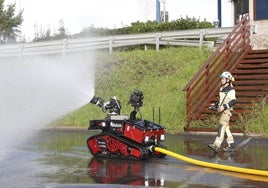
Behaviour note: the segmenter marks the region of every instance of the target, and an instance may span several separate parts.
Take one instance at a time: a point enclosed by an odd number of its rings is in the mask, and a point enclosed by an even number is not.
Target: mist
[[[95,68],[94,55],[79,55],[56,59],[41,57],[37,57],[14,61],[0,61],[0,159],[6,156],[10,150],[24,141],[37,130],[66,115],[80,108],[88,103],[94,94],[94,86]]]

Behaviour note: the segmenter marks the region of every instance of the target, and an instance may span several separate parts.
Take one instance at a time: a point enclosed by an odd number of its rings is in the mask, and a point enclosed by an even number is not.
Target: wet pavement
[[[31,136],[24,142],[20,143],[6,151],[0,151],[5,153],[4,157],[0,158],[0,187],[92,187],[173,187],[229,187],[267,187],[268,183],[268,177],[243,174],[196,166],[173,158],[168,156],[162,159],[151,159],[143,161],[109,160],[101,160],[93,159],[88,150],[86,145],[86,141],[89,136],[98,133],[93,131],[64,130],[44,129]],[[252,138],[237,151],[233,153],[224,153],[220,151],[217,155],[206,146],[214,139],[215,135],[173,135],[167,134],[165,144],[169,150],[182,155],[203,161],[233,166],[263,170],[268,170],[268,139]],[[235,136],[236,145],[238,145],[248,138],[240,136]]]

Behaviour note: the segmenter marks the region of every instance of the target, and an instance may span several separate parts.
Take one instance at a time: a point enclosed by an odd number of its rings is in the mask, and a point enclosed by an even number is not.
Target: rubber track
[[[87,143],[88,144],[88,140],[101,138],[102,136],[106,136],[106,135],[122,142],[128,146],[129,148],[129,146],[139,150],[141,153],[142,154],[140,158],[138,158],[134,156],[127,156],[127,157],[122,154],[118,152],[117,153],[113,153],[107,152],[106,154],[102,153],[100,153],[94,156],[94,157],[101,158],[117,159],[134,160],[141,160],[149,158],[150,154],[149,150],[145,147],[135,143],[135,142],[132,141],[122,137],[114,135],[108,132],[104,132],[97,135],[92,136],[88,138]],[[88,147],[91,153],[93,153],[90,148],[89,145]]]

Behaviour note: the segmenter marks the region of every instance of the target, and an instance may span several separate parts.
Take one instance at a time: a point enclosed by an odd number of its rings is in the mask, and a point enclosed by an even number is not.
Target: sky
[[[16,11],[23,9],[23,16],[24,20],[21,26],[22,36],[28,41],[32,40],[36,32],[41,30],[45,31],[49,28],[52,32],[56,32],[60,25],[60,21],[63,21],[64,26],[69,34],[73,34],[78,33],[84,29],[91,26],[109,28],[118,28],[124,26],[130,25],[132,22],[154,20],[156,19],[155,0],[71,0],[5,0],[4,4],[7,5],[12,3],[16,3]],[[164,11],[164,4],[166,5],[165,9],[169,14],[169,21],[175,20],[181,17],[186,17],[186,16],[198,18],[202,21],[204,19],[212,23],[217,17],[217,0],[160,0],[161,4],[161,10]]]

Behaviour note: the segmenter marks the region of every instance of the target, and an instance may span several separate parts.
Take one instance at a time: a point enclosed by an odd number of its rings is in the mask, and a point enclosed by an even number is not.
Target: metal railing
[[[201,49],[204,45],[212,48],[214,45],[214,41],[205,41],[206,38],[210,38],[225,37],[232,31],[233,27],[227,27],[225,28],[211,28],[201,29],[183,30],[167,32],[135,34],[126,35],[122,35],[102,37],[83,38],[77,39],[67,39],[50,41],[26,43],[12,44],[0,45],[0,57],[16,57],[21,58],[27,56],[41,55],[54,54],[61,54],[64,56],[69,53],[74,52],[78,52],[92,50],[105,49],[109,50],[110,55],[115,48],[128,46],[139,45],[155,45],[157,50],[159,50],[160,45],[181,46],[195,46]]]

